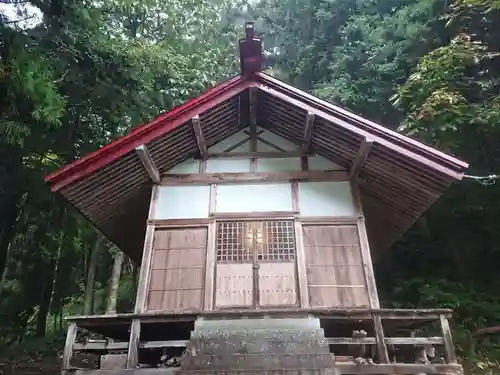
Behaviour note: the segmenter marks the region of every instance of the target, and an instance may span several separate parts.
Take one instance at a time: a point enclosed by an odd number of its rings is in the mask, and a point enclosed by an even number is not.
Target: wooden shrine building
[[[381,309],[372,264],[425,212],[454,181],[461,179],[467,164],[430,147],[299,90],[262,72],[261,42],[247,23],[245,40],[240,41],[241,74],[214,87],[198,97],[162,115],[109,144],[46,177],[51,188],[87,217],[104,235],[141,266],[134,313],[70,317],[62,371],[98,375],[142,372],[196,374],[328,374],[462,374],[462,367],[457,363],[448,322],[450,309],[419,310]],[[74,359],[83,353],[94,353],[100,360],[85,368],[74,364]],[[84,340],[82,331],[102,335],[100,340]]]

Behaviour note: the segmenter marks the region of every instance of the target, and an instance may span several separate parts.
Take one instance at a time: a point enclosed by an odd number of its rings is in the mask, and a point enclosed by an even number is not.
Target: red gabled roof
[[[208,90],[201,95],[165,113],[158,116],[150,122],[136,128],[129,134],[59,169],[44,178],[50,184],[54,192],[79,179],[83,178],[133,150],[137,146],[147,143],[175,129],[190,119],[189,110],[196,110],[201,112],[251,87],[262,83],[282,94],[298,100],[326,113],[332,113],[342,119],[346,118],[356,125],[346,125],[353,129],[357,128],[367,131],[379,141],[383,140],[405,147],[434,161],[442,163],[452,168],[466,169],[468,164],[416,140],[368,120],[333,104],[322,100],[266,74],[260,72],[249,78],[238,75]],[[455,178],[461,178],[461,172],[457,172]]]
[[[245,78],[238,75],[208,90],[198,97],[190,100],[183,104],[165,113],[158,116],[153,120],[136,128],[130,133],[95,151],[59,169],[45,177],[45,181],[51,185],[51,190],[55,192],[68,185],[91,174],[95,171],[120,158],[137,147],[172,131],[190,119],[189,111],[194,109],[202,112],[223,101],[234,96],[248,88],[252,84]]]
[[[359,128],[368,131],[373,135],[402,146],[421,153],[432,160],[443,162],[451,167],[456,166],[464,168],[468,168],[468,164],[456,158],[416,140],[360,116],[336,105],[325,101],[262,72],[256,73],[258,81],[263,83],[267,86],[275,89],[291,98],[296,98],[301,101],[328,113],[332,113],[340,118],[349,120]]]

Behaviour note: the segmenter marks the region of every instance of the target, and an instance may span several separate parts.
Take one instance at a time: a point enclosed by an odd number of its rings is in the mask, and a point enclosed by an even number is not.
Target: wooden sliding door
[[[337,225],[303,225],[304,250],[305,254],[310,303],[311,307],[369,307],[369,302],[367,286],[362,258],[357,226],[353,224],[341,224]]]
[[[157,310],[164,311],[197,310],[203,308],[206,253],[207,237],[207,228],[194,228],[164,229],[155,229],[153,248],[153,254],[148,292],[147,307],[148,311]]]
[[[293,220],[281,220],[279,221],[226,221],[217,223],[216,250],[216,261],[215,308],[245,308],[291,306],[297,304],[296,261],[296,247]]]

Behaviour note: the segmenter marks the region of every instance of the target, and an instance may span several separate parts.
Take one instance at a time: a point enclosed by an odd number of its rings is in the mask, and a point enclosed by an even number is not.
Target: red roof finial
[[[245,39],[239,41],[240,57],[241,75],[250,75],[254,73],[262,70],[263,61],[262,54],[262,42],[260,38],[256,38],[255,35],[254,25],[253,22],[246,22],[245,27]]]

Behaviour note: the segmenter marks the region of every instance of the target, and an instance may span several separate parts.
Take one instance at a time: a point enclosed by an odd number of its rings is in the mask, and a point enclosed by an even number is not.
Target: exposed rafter
[[[197,143],[199,149],[200,155],[202,159],[206,159],[207,151],[206,143],[205,142],[202,131],[199,116],[197,115],[192,118],[192,124]]]
[[[309,151],[311,144],[313,131],[313,127],[315,118],[315,114],[310,112],[308,112],[306,118],[304,129],[304,132],[303,143],[301,147],[301,151],[305,153],[309,152]]]
[[[148,174],[153,182],[153,183],[158,184],[160,183],[160,175],[158,170],[145,145],[141,145],[134,148]]]
[[[257,91],[257,87],[250,87],[249,92],[249,119],[251,142],[251,152],[257,152],[257,116],[256,111]]]
[[[374,143],[374,141],[370,139],[364,138],[360,146],[356,156],[350,168],[349,173],[349,180],[355,180],[359,174],[365,162]]]

